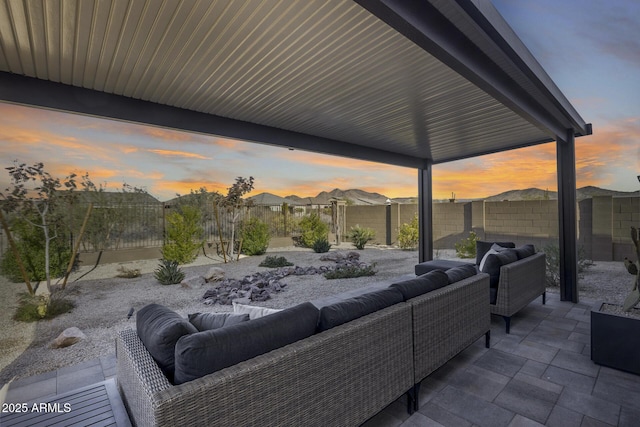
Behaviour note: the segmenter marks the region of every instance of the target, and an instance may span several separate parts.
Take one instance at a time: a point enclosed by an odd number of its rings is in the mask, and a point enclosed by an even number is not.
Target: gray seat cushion
[[[388,288],[364,294],[325,306],[320,311],[320,315],[317,330],[321,332],[348,322],[403,301],[402,293],[398,289]]]
[[[406,301],[410,299],[445,286],[449,284],[449,280],[447,274],[441,270],[435,270],[417,277],[392,284],[388,287],[398,289],[402,294],[404,301]]]
[[[174,384],[181,384],[220,370],[311,336],[315,333],[318,320],[318,310],[312,303],[307,302],[270,315],[233,325],[184,336],[177,342],[175,350],[175,371]]]
[[[452,260],[432,260],[417,264],[414,268],[415,274],[418,276],[425,274],[431,271],[438,270],[445,271],[457,267],[464,265],[468,265],[472,263],[462,261]]]
[[[533,255],[536,253],[535,248],[533,244],[527,244],[514,249],[515,250],[518,258],[518,260],[520,260]]]
[[[170,381],[174,380],[175,358],[175,347],[177,342],[182,336],[199,332],[188,320],[168,308],[158,304],[149,304],[138,311],[136,317],[136,328],[138,336],[146,348],[160,368]]]

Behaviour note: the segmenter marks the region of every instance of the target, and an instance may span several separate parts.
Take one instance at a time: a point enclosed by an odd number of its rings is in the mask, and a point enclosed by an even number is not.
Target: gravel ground
[[[25,377],[90,360],[115,351],[114,339],[118,331],[135,326],[135,315],[128,321],[127,314],[131,306],[137,310],[150,303],[164,304],[185,316],[190,313],[231,311],[233,307],[226,305],[205,306],[201,298],[209,285],[196,288],[184,288],[179,285],[162,286],[153,278],[153,271],[157,266],[158,260],[146,260],[119,264],[101,265],[89,272],[90,267],[83,267],[71,277],[64,294],[75,302],[76,307],[69,313],[50,320],[33,323],[15,322],[12,318],[18,295],[26,290],[24,284],[10,283],[0,278],[0,386],[12,378]],[[418,257],[417,251],[405,251],[383,247],[369,247],[359,252],[361,262],[376,263],[377,274],[372,277],[336,280],[327,280],[321,275],[288,277],[282,280],[287,286],[268,301],[251,304],[274,308],[285,308],[302,302],[364,286],[373,281],[395,278],[412,272]],[[632,279],[620,262],[597,262],[585,272],[579,283],[580,297],[620,303],[630,290]],[[226,277],[239,279],[246,275],[267,269],[258,265],[266,255],[242,258],[238,261],[225,264],[217,260],[200,257],[193,263],[183,268],[187,276],[204,275],[213,264],[224,269]],[[298,248],[279,248],[267,255],[282,255],[299,267],[316,266],[332,263],[320,260],[321,254]],[[64,349],[50,349],[50,342],[65,329],[77,325],[88,338]],[[117,278],[118,270],[123,265],[129,269],[140,268],[142,276],[131,279]],[[455,259],[454,251],[436,251],[435,258]],[[352,249],[352,245],[342,245],[338,250],[346,252]],[[557,288],[548,292],[558,292]]]

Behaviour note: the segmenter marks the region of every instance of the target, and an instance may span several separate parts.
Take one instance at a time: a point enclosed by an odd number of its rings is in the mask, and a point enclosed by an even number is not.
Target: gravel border
[[[100,265],[78,281],[73,281],[91,269],[86,266],[72,276],[64,293],[77,304],[72,312],[50,320],[31,323],[16,322],[12,319],[18,295],[26,290],[24,284],[9,283],[3,277],[0,282],[0,386],[12,378],[22,378],[115,353],[114,339],[118,331],[135,326],[135,315],[127,320],[127,313],[131,307],[138,309],[149,303],[157,303],[166,305],[182,315],[198,312],[223,312],[232,310],[232,306],[215,304],[210,306],[203,304],[202,295],[210,285],[194,288],[186,288],[179,285],[161,286],[153,277],[153,270],[158,266],[158,260],[143,260],[125,263]],[[372,277],[336,280],[327,280],[322,275],[302,276],[289,276],[282,280],[287,286],[269,300],[251,304],[274,308],[285,308],[306,301],[364,286],[368,284],[412,273],[418,258],[418,252],[380,247],[368,247],[359,252],[361,262],[376,263],[377,274]],[[199,257],[193,264],[183,267],[187,277],[205,274],[211,266],[224,268],[226,277],[239,279],[249,274],[268,269],[257,265],[268,255],[284,256],[291,262],[302,267],[332,263],[319,260],[322,255],[309,250],[291,247],[278,249],[261,256],[247,257],[225,264],[214,259]],[[579,282],[580,298],[613,302],[621,302],[630,290],[633,281],[620,262],[597,262],[587,270]],[[77,325],[88,338],[64,349],[50,349],[50,342],[65,329]],[[123,265],[129,268],[139,268],[143,274],[139,277],[131,279],[117,278],[118,270]],[[436,258],[456,259],[454,250],[440,250],[435,253]],[[338,250],[346,252],[352,250],[352,246],[343,244]],[[550,293],[558,292],[557,288],[549,288]]]

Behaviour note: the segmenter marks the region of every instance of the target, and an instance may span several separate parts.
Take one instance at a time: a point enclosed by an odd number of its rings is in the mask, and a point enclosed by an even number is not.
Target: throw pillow
[[[487,251],[489,251],[494,244],[496,244],[502,247],[509,248],[515,248],[515,244],[512,242],[494,242],[480,241],[476,241],[476,265],[480,265],[480,263]]]
[[[192,334],[199,331],[186,319],[168,308],[158,304],[149,304],[138,311],[136,317],[136,327],[137,333],[140,339],[160,368],[170,381],[174,381],[175,357],[174,355],[176,343],[182,336]]]
[[[196,327],[198,331],[211,330],[231,325],[250,320],[249,314],[219,313],[196,313],[187,315],[189,322]]]
[[[251,320],[255,319],[282,311],[279,309],[274,309],[263,307],[240,304],[233,301],[233,312],[236,314],[248,314]]]
[[[403,301],[403,295],[399,290],[391,288],[387,288],[344,300],[340,302],[323,307],[320,311],[320,317],[318,323],[318,333],[332,328]]]
[[[485,254],[479,264],[478,267],[480,271],[484,272],[484,268],[487,260],[490,255],[497,254],[498,252],[497,250],[493,249],[489,249]]]
[[[448,276],[448,283],[451,284],[465,279],[473,276],[477,274],[477,270],[475,265],[470,264],[466,265],[460,266],[453,268],[446,271],[446,275]]]
[[[398,290],[402,293],[404,301],[406,301],[410,299],[447,285],[449,282],[447,274],[441,270],[435,270],[417,277],[400,282],[395,283],[389,286],[389,288],[393,288]]]
[[[183,336],[176,345],[175,384],[181,384],[220,370],[311,336],[315,333],[318,317],[318,310],[312,303],[307,302],[270,315],[247,322],[243,322],[230,326]]]

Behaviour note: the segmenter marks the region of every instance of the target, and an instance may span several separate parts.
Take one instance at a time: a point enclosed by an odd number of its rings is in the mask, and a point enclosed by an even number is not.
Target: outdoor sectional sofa
[[[157,331],[148,330],[154,323],[123,331],[116,338],[118,386],[133,423],[139,425],[272,426],[357,426],[406,393],[410,412],[417,407],[420,381],[484,334],[489,345],[490,317],[488,300],[489,276],[465,269],[453,269],[446,273],[439,271],[419,277],[373,284],[365,288],[295,306],[263,317],[209,331],[185,332],[175,343],[173,382],[170,373],[154,359],[141,339],[148,341]],[[184,357],[188,366],[196,358],[214,361],[200,366],[185,367]],[[263,353],[254,355],[246,348],[255,342]],[[239,354],[248,359],[236,362],[229,355]],[[214,370],[196,378],[198,369]]]
[[[514,242],[490,242],[478,241],[476,247],[476,259],[475,268],[490,275],[490,292],[489,296],[491,313],[502,316],[505,321],[506,334],[510,332],[511,317],[538,297],[542,295],[542,304],[546,304],[546,255],[542,252],[536,253],[534,246],[529,244],[516,248]],[[462,266],[471,266],[475,264],[454,260],[433,260],[415,265],[415,272],[417,276],[431,271],[438,270],[446,271],[451,268]]]

